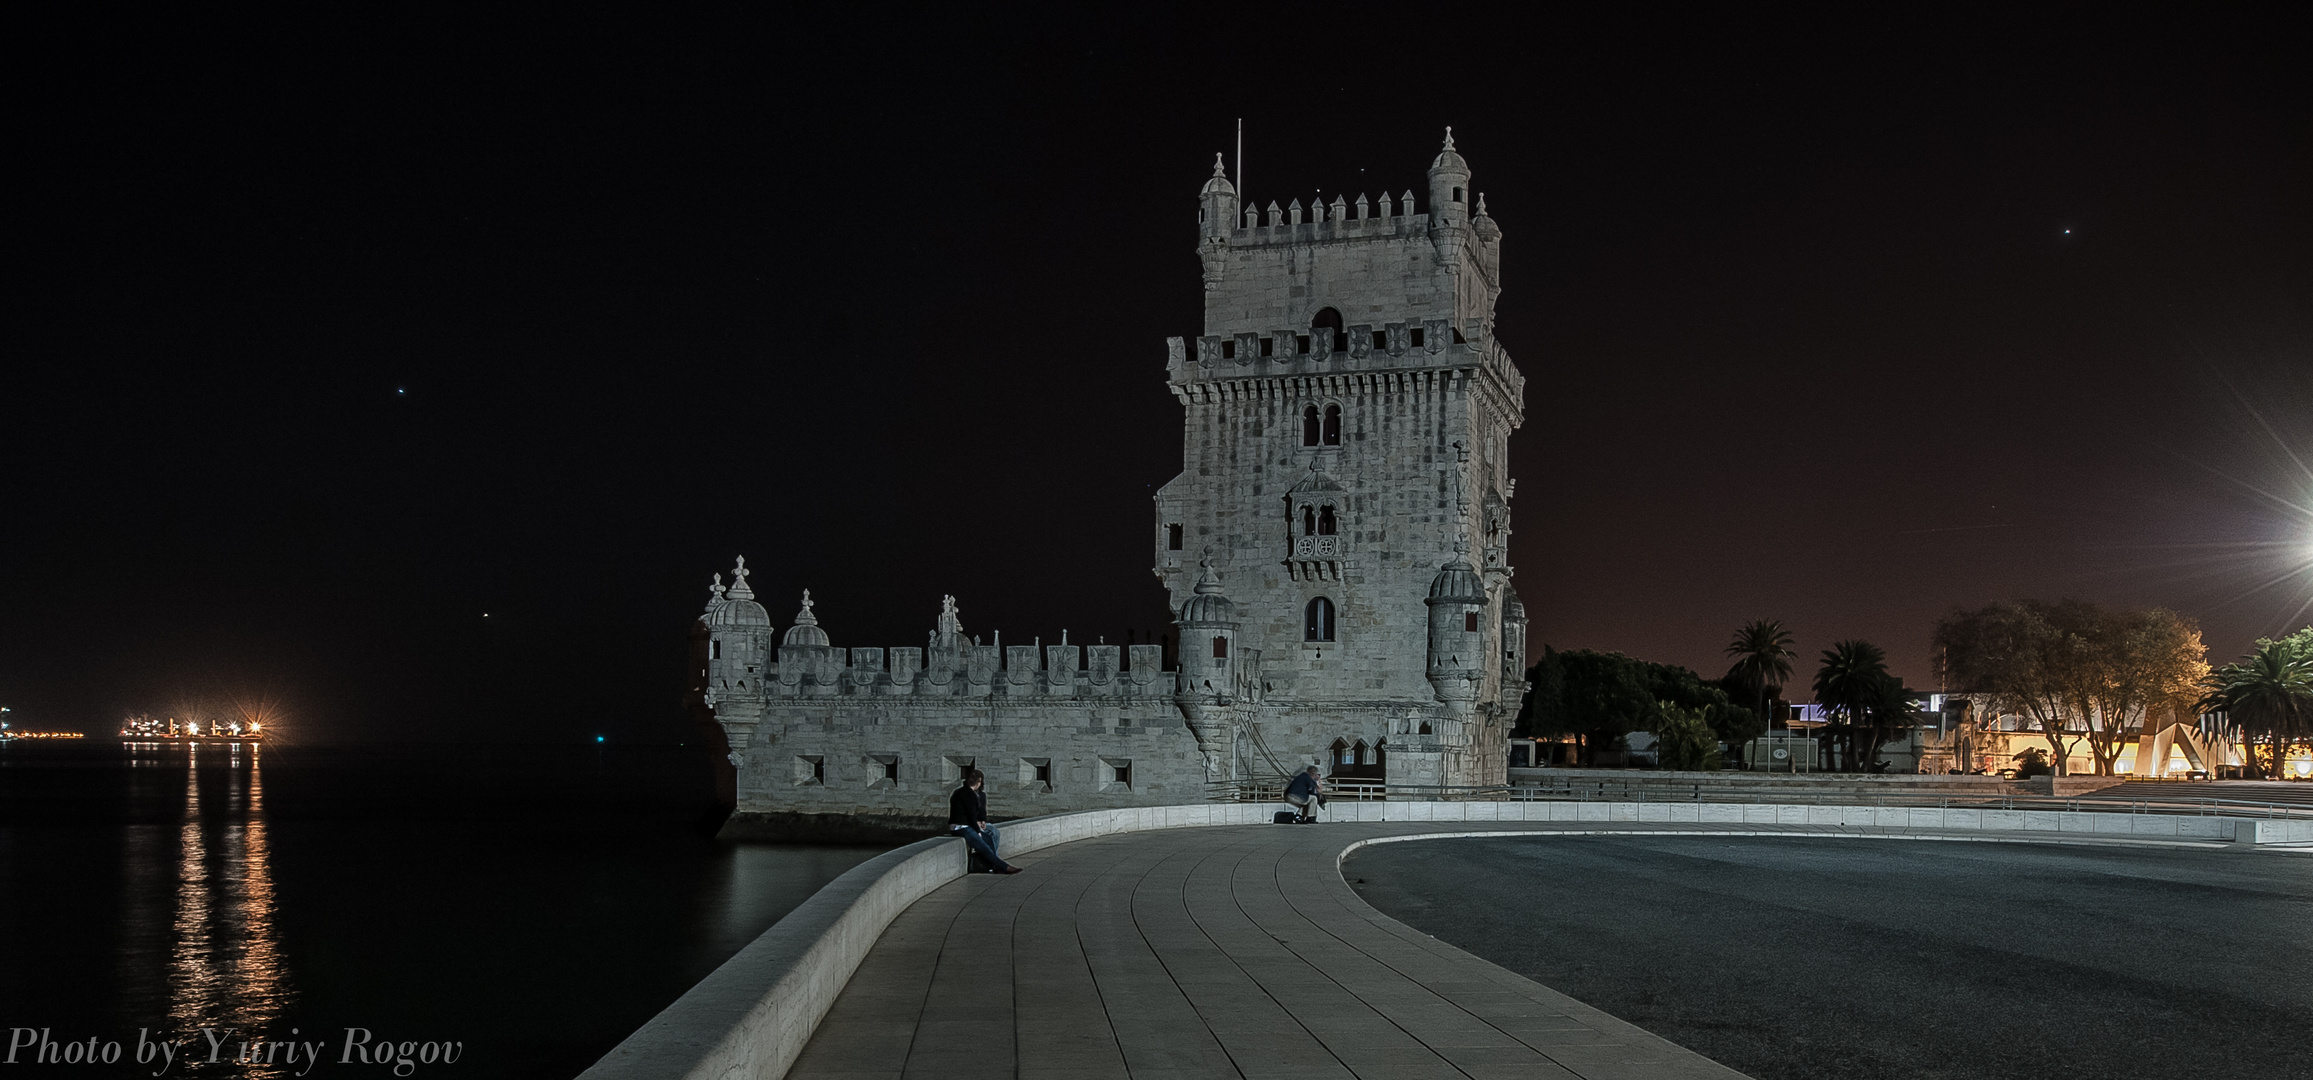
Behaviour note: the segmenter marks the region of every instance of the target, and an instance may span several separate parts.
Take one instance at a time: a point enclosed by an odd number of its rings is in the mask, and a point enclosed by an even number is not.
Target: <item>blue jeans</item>
[[[952,827],[951,834],[963,838],[972,851],[978,855],[993,870],[1009,869],[1009,864],[1000,858],[996,850],[997,832],[995,826],[990,825],[984,834],[979,830],[963,826]]]

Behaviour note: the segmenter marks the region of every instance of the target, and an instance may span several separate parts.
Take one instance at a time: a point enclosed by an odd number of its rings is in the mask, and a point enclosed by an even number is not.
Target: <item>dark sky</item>
[[[25,724],[104,730],[126,712],[266,696],[302,739],[672,737],[686,632],[712,574],[743,553],[782,624],[807,586],[838,645],[916,645],[951,591],[971,632],[1118,641],[1162,626],[1147,497],[1179,468],[1179,409],[1163,386],[1163,338],[1200,329],[1193,195],[1242,116],[1253,199],[1417,188],[1448,123],[1506,235],[1499,335],[1529,377],[1513,555],[1539,643],[1611,649],[1721,672],[1720,646],[1743,619],[1782,617],[1810,656],[1844,636],[1879,641],[1914,685],[1930,685],[1929,626],[1948,608],[2028,595],[2172,606],[2200,619],[2219,657],[2305,620],[2313,479],[2288,453],[2313,459],[2313,110],[2301,17],[2283,6],[2134,21],[2109,8],[2030,23],[1824,11],[1699,24],[1681,7],[1617,21],[1434,17],[1400,4],[1359,13],[1205,8],[1133,16],[770,12],[721,20],[536,11],[459,19],[307,10],[236,23],[182,10],[8,27],[7,388],[0,428],[0,700]]]

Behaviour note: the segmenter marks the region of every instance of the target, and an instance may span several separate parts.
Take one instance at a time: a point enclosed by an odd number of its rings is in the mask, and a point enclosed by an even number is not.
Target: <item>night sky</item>
[[[1180,468],[1179,410],[1164,386],[1164,337],[1200,332],[1194,194],[1244,119],[1247,192],[1256,201],[1416,190],[1448,124],[1506,236],[1498,335],[1529,377],[1512,554],[1538,645],[1606,649],[1723,672],[1722,645],[1744,619],[1783,618],[1809,658],[1840,637],[1880,642],[1913,686],[1934,686],[1926,639],[1942,611],[2022,596],[2171,606],[2201,620],[2216,660],[2310,618],[2313,464],[2313,92],[2303,16],[2280,6],[2148,23],[2103,8],[2038,23],[1828,11],[1703,24],[1675,6],[1619,22],[1525,20],[1397,5],[1360,12],[1202,8],[1128,16],[764,12],[727,21],[536,11],[441,20],[310,8],[232,24],[186,8],[9,27],[6,385],[0,442],[0,700],[22,726],[108,731],[124,714],[269,698],[295,740],[679,738],[686,628],[736,554],[781,626],[807,586],[838,646],[921,645],[945,592],[960,598],[966,632],[1118,643],[1163,629],[1149,496]]]

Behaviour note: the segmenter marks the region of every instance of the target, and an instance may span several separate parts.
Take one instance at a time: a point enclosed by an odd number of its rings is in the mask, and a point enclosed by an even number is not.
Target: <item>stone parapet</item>
[[[1175,692],[1176,674],[1163,670],[1161,645],[1063,645],[1043,646],[961,646],[949,649],[891,648],[846,648],[812,645],[782,645],[758,684],[761,695],[773,701],[790,698],[887,696],[947,697],[1028,696],[1068,698],[1168,698]],[[742,695],[718,692],[718,701],[731,701]]]

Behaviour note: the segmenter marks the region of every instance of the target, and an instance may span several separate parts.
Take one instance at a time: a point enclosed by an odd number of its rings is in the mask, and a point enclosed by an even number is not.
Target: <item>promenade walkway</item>
[[[1187,828],[1116,835],[1046,848],[1017,859],[1028,871],[1015,876],[972,875],[916,901],[880,938],[788,1074],[798,1080],[1006,1077],[1101,1080],[1496,1078],[1619,1080],[1742,1077],[1737,1072],[1382,916],[1355,895],[1336,870],[1341,852],[1361,839],[1463,832],[1567,832],[1571,824],[1405,822]],[[1584,832],[1726,831],[1718,827],[1635,823],[1574,826]],[[1745,832],[1876,831],[1738,825]]]

